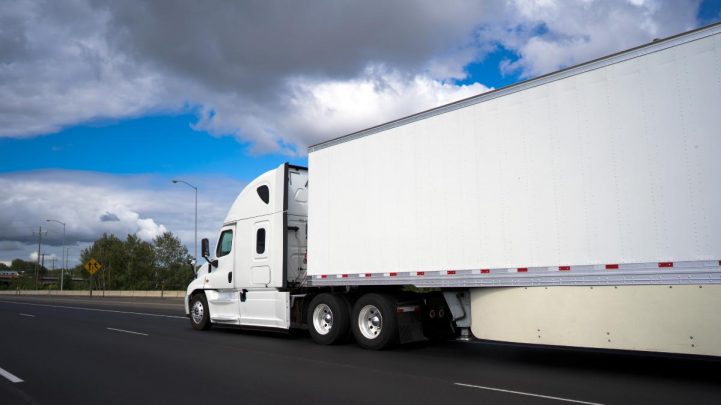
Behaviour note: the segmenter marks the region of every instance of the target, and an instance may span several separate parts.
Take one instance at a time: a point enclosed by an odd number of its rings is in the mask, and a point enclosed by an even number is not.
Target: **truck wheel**
[[[345,297],[328,293],[322,293],[312,299],[308,308],[308,321],[310,334],[314,341],[319,344],[329,345],[339,343],[343,341],[348,337],[350,319],[350,305]]]
[[[209,317],[209,310],[206,297],[203,293],[199,293],[194,295],[191,301],[190,308],[190,318],[193,329],[200,330],[210,330],[211,324]]]
[[[391,296],[379,294],[366,294],[359,299],[355,304],[353,308],[353,313],[352,332],[358,344],[365,349],[380,350],[394,346],[398,341],[398,328],[396,316],[396,300]]]

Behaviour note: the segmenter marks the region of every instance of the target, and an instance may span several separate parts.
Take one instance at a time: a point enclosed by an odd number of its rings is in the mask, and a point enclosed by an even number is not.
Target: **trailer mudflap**
[[[396,312],[398,325],[399,340],[401,344],[423,341],[426,340],[423,331],[423,323],[421,317],[421,305],[399,305]]]

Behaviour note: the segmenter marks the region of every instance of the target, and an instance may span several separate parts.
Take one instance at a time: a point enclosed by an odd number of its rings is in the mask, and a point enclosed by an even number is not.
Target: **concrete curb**
[[[93,296],[108,297],[145,297],[168,298],[181,298],[185,296],[185,291],[151,291],[127,290],[129,291],[109,290],[105,291],[101,290],[93,290]],[[86,290],[67,290],[63,291],[55,290],[0,290],[0,295],[29,295],[52,296],[90,296],[90,292]]]

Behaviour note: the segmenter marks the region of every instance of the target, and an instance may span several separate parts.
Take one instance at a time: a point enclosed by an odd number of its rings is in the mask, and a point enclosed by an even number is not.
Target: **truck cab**
[[[196,329],[206,329],[215,324],[288,329],[290,325],[291,289],[298,286],[305,278],[306,266],[308,195],[308,169],[286,163],[259,176],[243,189],[231,207],[218,234],[218,241],[211,260],[207,238],[202,241],[203,255],[207,261],[198,271],[196,277],[188,286],[185,303],[186,311]]]

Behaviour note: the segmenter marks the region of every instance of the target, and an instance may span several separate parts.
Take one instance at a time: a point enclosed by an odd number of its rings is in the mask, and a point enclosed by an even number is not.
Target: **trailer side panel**
[[[308,275],[346,275],[479,269],[554,267],[615,263],[647,263],[716,260],[721,259],[721,158],[721,113],[721,35],[718,28],[707,36],[676,40],[676,45],[627,59],[552,80],[499,97],[396,126],[351,141],[313,150],[310,155]]]

